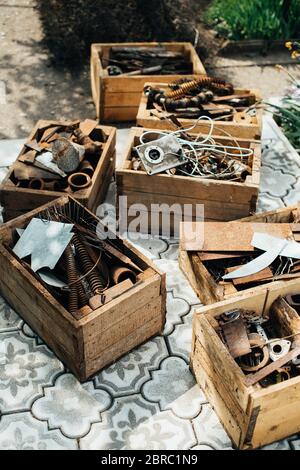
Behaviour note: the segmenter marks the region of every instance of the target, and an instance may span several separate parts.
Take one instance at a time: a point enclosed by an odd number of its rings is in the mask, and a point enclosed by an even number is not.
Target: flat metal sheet
[[[47,268],[40,269],[37,273],[45,283],[54,287],[62,288],[66,287],[66,284],[54,275],[52,271]]]
[[[37,218],[33,218],[28,225],[13,249],[14,253],[21,259],[31,255],[31,269],[36,272],[43,267],[48,267],[53,270],[72,238],[73,233],[70,233],[73,227],[73,224],[68,224],[52,221],[45,221]]]
[[[242,266],[238,269],[234,271],[223,276],[223,280],[239,278],[243,277],[250,276],[264,269],[270,265],[278,256],[282,254],[283,249],[285,248],[288,243],[288,241],[284,239],[280,239],[278,238],[274,245],[269,248],[269,250],[264,253],[248,263]]]
[[[266,233],[254,233],[252,241],[252,245],[259,249],[266,251],[271,247],[275,246],[282,239],[277,237],[272,236]],[[287,240],[287,243],[283,250],[282,249],[281,256],[293,258],[300,259],[300,244],[293,240]]]
[[[63,171],[59,169],[57,165],[52,159],[52,153],[49,151],[47,151],[37,156],[35,161],[43,165],[43,167],[47,168],[51,171],[63,177],[67,176],[66,175]]]

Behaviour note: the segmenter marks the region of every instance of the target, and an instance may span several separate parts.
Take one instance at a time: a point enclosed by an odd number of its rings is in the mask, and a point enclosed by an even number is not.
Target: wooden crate
[[[201,261],[197,262],[197,268],[192,261],[192,257],[195,252],[187,250],[181,240],[179,247],[179,264],[181,269],[187,278],[192,287],[203,304],[211,304],[229,298],[236,297],[242,291],[238,291],[231,282],[226,286],[218,284],[210,273],[205,265]],[[266,212],[235,221],[230,222],[233,231],[234,229],[234,223],[237,222],[253,223],[282,224],[298,223],[300,220],[300,213],[297,205],[286,208]],[[244,290],[244,292],[255,291],[266,288],[264,283]],[[272,281],[272,284],[282,286],[293,281],[289,280]],[[240,237],[237,231],[236,240]],[[222,236],[220,232],[220,240]]]
[[[206,74],[204,67],[194,48],[190,43],[184,42],[178,42],[162,43],[153,42],[149,43],[122,43],[92,44],[91,49],[91,84],[92,94],[96,109],[97,116],[101,122],[130,121],[135,120],[140,101],[140,96],[143,90],[144,84],[149,81],[163,83],[178,79],[186,76],[191,77],[201,74]],[[103,63],[103,59],[108,59],[111,47],[116,46],[151,47],[160,45],[164,46],[170,51],[182,51],[186,53],[193,65],[193,75],[160,75],[118,76],[108,76]]]
[[[90,186],[74,193],[74,197],[90,209],[95,212],[97,208],[104,200],[115,169],[115,163],[116,155],[115,151],[116,141],[116,129],[113,127],[98,125],[93,132],[97,136],[97,140],[105,143],[102,153],[92,178],[92,182]],[[0,186],[0,204],[4,207],[3,216],[4,221],[10,220],[61,196],[64,192],[17,187],[14,183],[13,177],[14,165],[12,165],[7,175]],[[55,121],[39,120],[28,138],[28,142],[36,138],[40,129],[49,125],[61,125],[65,123],[64,121]],[[17,160],[25,153],[27,147],[23,146]]]
[[[71,202],[75,207],[81,207],[81,214],[86,214],[89,220],[94,220],[102,226],[100,221],[91,212],[69,196],[64,196],[13,220],[1,226],[0,231],[0,288],[1,294],[7,301],[56,354],[73,372],[81,380],[85,380],[135,347],[154,335],[162,331],[165,320],[166,291],[165,284],[165,274],[161,274],[152,262],[126,241],[117,237],[113,241],[114,246],[133,261],[142,271],[137,277],[137,282],[133,287],[99,308],[76,319],[52,296],[41,280],[16,257],[8,247],[11,243],[14,229],[25,227],[31,219],[46,209],[54,205],[65,206]],[[110,292],[108,288],[106,295]]]
[[[248,120],[243,119],[243,115],[238,112],[232,121],[227,121],[215,119],[214,122],[214,135],[229,135],[241,138],[256,139],[260,139],[262,131],[262,117],[263,111],[257,108],[255,116],[249,116]],[[143,94],[142,92],[136,122],[137,126],[146,127],[154,129],[167,130],[175,130],[175,125],[167,119],[160,119],[156,114],[156,110],[148,105],[148,97]],[[197,132],[208,133],[210,130],[210,125],[206,119],[197,121],[197,124],[193,130],[193,132]],[[178,118],[178,120],[185,129],[196,124],[196,119]],[[261,98],[259,90],[255,90],[235,89],[235,93],[239,93],[243,94],[248,92],[256,94],[255,95],[258,102]],[[167,85],[161,85],[160,83],[159,88],[163,90],[167,88]],[[156,83],[146,83],[145,86],[148,85],[154,87]]]
[[[234,446],[240,449],[253,449],[284,438],[300,431],[300,409],[299,404],[300,382],[300,376],[292,378],[284,382],[263,388],[258,384],[246,386],[245,381],[246,377],[216,332],[216,322],[215,317],[233,308],[253,310],[260,315],[268,312],[272,303],[280,296],[300,293],[300,279],[284,284],[273,283],[268,287],[251,293],[245,292],[237,297],[201,308],[195,313],[193,320],[193,332],[191,356],[191,368],[199,384],[233,442]]]
[[[261,157],[261,146],[259,142],[247,139],[234,139],[241,145],[253,149],[254,153],[252,168],[252,175],[247,176],[245,182],[241,182],[201,179],[179,175],[170,176],[166,174],[147,175],[145,171],[137,171],[132,169],[132,148],[139,144],[139,137],[148,129],[132,128],[123,155],[123,159],[120,165],[116,170],[117,191],[119,196],[127,196],[127,206],[137,203],[145,205],[150,219],[151,205],[158,204],[179,205],[171,216],[171,232],[179,232],[178,226],[184,204],[193,204],[193,220],[196,220],[196,204],[204,204],[205,220],[220,220],[224,221],[237,219],[248,215],[255,210],[257,196],[259,188]],[[229,137],[214,137],[217,142],[235,145]],[[163,210],[159,210],[160,219],[157,227],[151,226],[155,230],[162,231],[161,223]],[[128,216],[128,224],[134,217]],[[157,210],[152,207],[152,214]],[[176,218],[176,227],[173,226]],[[150,220],[148,228],[150,231]]]

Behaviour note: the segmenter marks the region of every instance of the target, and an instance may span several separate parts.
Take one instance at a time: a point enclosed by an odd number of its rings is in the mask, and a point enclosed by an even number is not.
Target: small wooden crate
[[[7,301],[70,369],[82,381],[94,374],[152,336],[161,332],[164,326],[166,297],[165,274],[161,274],[151,261],[123,239],[116,237],[113,241],[114,246],[133,261],[142,271],[137,277],[137,283],[130,289],[93,311],[80,318],[76,319],[53,297],[37,275],[32,271],[24,266],[8,247],[12,240],[14,228],[25,228],[31,219],[54,205],[65,206],[71,202],[85,214],[89,220],[94,220],[102,226],[101,222],[91,212],[69,196],[63,196],[1,226],[0,231],[0,288],[1,294]],[[109,288],[105,293],[109,295]]]
[[[260,139],[262,131],[262,109],[257,109],[254,116],[249,116],[246,121],[241,113],[236,113],[236,115],[232,121],[227,121],[215,119],[214,122],[214,135],[228,135],[235,136],[239,138]],[[174,130],[175,128],[174,124],[166,119],[160,119],[156,114],[156,110],[148,106],[148,97],[143,94],[142,92],[136,122],[137,126],[146,127],[154,129],[167,130]],[[210,123],[206,120],[199,120],[193,130],[193,132],[197,132],[208,133],[210,130]],[[196,119],[178,118],[178,120],[183,127],[188,128],[195,125]],[[235,93],[239,93],[243,94],[248,92],[256,94],[255,95],[258,102],[261,98],[259,90],[255,90],[235,89]],[[159,88],[163,90],[168,86],[159,84]],[[146,83],[145,86],[147,85],[155,87],[155,83]]]
[[[97,140],[105,143],[98,163],[93,175],[91,184],[88,188],[75,192],[73,196],[90,209],[95,212],[99,204],[104,201],[109,184],[114,173],[116,155],[115,151],[116,141],[116,129],[113,127],[98,125],[93,132],[97,137]],[[8,221],[61,196],[63,192],[17,187],[13,181],[14,164],[12,165],[7,175],[0,186],[0,204],[4,207],[3,216],[3,221]],[[39,133],[39,129],[44,128],[49,125],[62,125],[67,123],[63,121],[53,121],[39,120],[28,138],[28,142],[34,140]],[[27,147],[23,146],[17,160],[25,153]]]
[[[299,404],[300,382],[300,376],[292,378],[284,382],[263,388],[258,384],[246,387],[245,381],[246,377],[229,352],[219,337],[215,329],[216,325],[215,317],[234,308],[251,310],[260,315],[268,312],[272,304],[279,296],[300,293],[300,279],[284,284],[273,283],[263,289],[251,293],[245,292],[237,297],[201,308],[195,313],[193,320],[193,333],[191,357],[191,367],[197,381],[216,412],[220,420],[236,447],[240,449],[253,449],[284,438],[300,431],[300,409]]]
[[[184,204],[193,204],[193,221],[196,217],[196,204],[204,204],[204,210],[205,220],[215,220],[224,221],[237,219],[248,215],[255,210],[259,188],[261,157],[261,146],[259,142],[248,139],[234,139],[242,146],[253,149],[254,153],[252,165],[252,175],[247,176],[245,182],[224,181],[209,179],[201,179],[178,175],[170,176],[166,174],[147,175],[145,171],[137,171],[132,169],[132,148],[140,143],[139,138],[148,129],[132,128],[128,140],[120,167],[116,171],[116,176],[118,196],[127,196],[127,206],[137,203],[143,204],[147,209],[149,218],[153,204],[161,205],[165,203],[169,206],[176,204],[180,209],[178,213],[171,214],[171,232],[175,231],[174,220],[178,221],[181,215]],[[214,137],[217,142],[235,145],[229,137]],[[161,232],[161,216],[157,229]],[[158,215],[163,216],[163,208]],[[133,219],[129,216],[128,223]],[[156,230],[152,223],[152,229]]]
[[[216,282],[215,280],[203,263],[199,260],[196,270],[193,266],[192,259],[193,251],[187,251],[181,240],[179,247],[179,264],[181,269],[199,298],[204,305],[214,303],[229,298],[236,297],[241,292],[236,289],[232,283],[228,283],[227,287]],[[231,222],[233,228],[235,222],[255,223],[282,224],[298,223],[300,219],[300,215],[297,204],[286,208],[266,212],[235,221]],[[255,287],[245,289],[243,292],[256,291],[265,288],[266,284],[262,284]],[[279,280],[272,281],[272,285],[277,285],[282,286],[291,282],[290,280]],[[236,232],[236,239],[238,240],[240,234]],[[222,235],[220,232],[220,239],[222,239]]]
[[[135,121],[140,101],[140,96],[143,90],[144,85],[147,81],[164,83],[184,77],[191,77],[201,74],[206,74],[204,67],[194,48],[190,43],[184,42],[179,42],[161,43],[153,42],[151,43],[122,43],[92,44],[91,49],[91,82],[92,94],[96,109],[97,116],[101,122],[130,121]],[[118,76],[108,76],[103,63],[103,59],[109,59],[110,49],[115,46],[134,47],[145,47],[164,46],[170,51],[181,51],[186,53],[193,65],[193,75],[160,75]]]

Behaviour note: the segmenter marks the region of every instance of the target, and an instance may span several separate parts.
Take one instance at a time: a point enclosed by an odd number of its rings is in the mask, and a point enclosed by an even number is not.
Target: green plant
[[[276,121],[283,131],[286,136],[298,153],[300,153],[300,105],[299,101],[292,97],[286,96],[282,101],[282,105],[278,105],[268,104],[273,112],[273,116]]]
[[[284,0],[213,0],[205,15],[206,21],[221,35],[234,40],[247,39],[281,39],[295,37],[299,36],[300,28],[300,0],[288,1]]]

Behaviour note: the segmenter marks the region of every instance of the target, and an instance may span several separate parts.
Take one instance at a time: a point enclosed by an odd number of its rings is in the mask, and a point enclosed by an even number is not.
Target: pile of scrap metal
[[[267,315],[258,315],[253,311],[238,309],[228,311],[216,318],[218,325],[218,333],[230,353],[246,376],[245,382],[247,386],[258,384],[264,387],[282,382],[300,374],[300,308],[299,295],[290,295],[285,298],[279,297],[272,305]]]
[[[261,224],[260,232],[255,232],[251,224],[241,222],[229,223],[215,223],[211,222],[205,224],[205,240],[203,251],[194,253],[192,260],[196,267],[200,260],[211,275],[216,283],[223,287],[233,285],[236,290],[241,290],[275,280],[289,279],[300,277],[300,246],[298,242],[300,238],[300,224],[272,224],[273,236],[268,231],[268,224]]]
[[[248,90],[243,90],[243,92],[235,92],[233,85],[222,78],[203,75],[192,80],[187,78],[183,78],[167,85],[169,87],[160,88],[160,87],[145,85],[144,92],[147,97],[147,109],[154,108],[157,112],[158,118],[160,113],[170,112],[178,118],[197,118],[205,115],[215,119],[232,120],[234,116],[237,112],[242,113],[241,118],[249,108],[257,102],[256,95]]]
[[[91,185],[93,175],[102,153],[103,147],[103,143],[92,137],[98,122],[91,120],[77,121],[64,124],[58,124],[48,125],[43,128],[39,128],[34,139],[25,143],[25,149],[19,157],[17,161],[14,165],[11,180],[15,186],[23,188],[29,188],[38,190],[61,191],[72,193],[88,187]]]
[[[253,149],[245,147],[241,147],[235,138],[222,140],[212,137],[213,122],[211,122],[211,132],[203,138],[198,135],[193,135],[181,130],[170,133],[165,133],[162,131],[147,131],[143,133],[140,139],[141,145],[137,146],[133,149],[132,166],[134,170],[140,170],[142,166],[147,173],[151,175],[164,172],[174,175],[188,176],[196,178],[201,178],[244,181],[246,177],[252,173],[253,153]],[[157,139],[156,135],[163,136]]]
[[[171,51],[162,46],[134,47],[113,46],[110,50],[110,53],[106,69],[109,75],[113,76],[118,75],[134,76],[137,75],[149,75],[153,74],[158,75],[191,74],[193,73],[193,65],[190,59],[184,53]],[[101,60],[105,62],[105,60],[102,56]]]
[[[89,216],[84,207],[73,200],[64,206],[57,204],[41,212],[30,220],[26,227],[15,230],[12,243],[9,247],[18,260],[22,260],[22,265],[32,273],[42,282],[47,290],[77,319],[95,310],[130,289],[137,281],[137,275],[141,272],[140,268],[115,246],[112,241],[103,241],[99,235],[100,227],[96,218]]]

